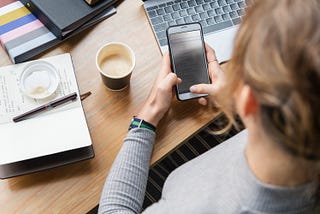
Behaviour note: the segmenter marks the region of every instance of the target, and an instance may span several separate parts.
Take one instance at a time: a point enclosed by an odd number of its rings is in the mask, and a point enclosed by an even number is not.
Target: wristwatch
[[[128,130],[130,130],[134,128],[144,128],[155,132],[156,131],[156,127],[142,119],[140,119],[134,116],[131,121],[131,123]]]

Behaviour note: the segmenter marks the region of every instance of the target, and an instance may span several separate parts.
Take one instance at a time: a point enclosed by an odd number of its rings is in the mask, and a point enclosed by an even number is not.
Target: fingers
[[[224,75],[220,65],[219,65],[217,61],[215,61],[211,63],[208,66],[209,77],[210,77],[212,83],[216,81],[218,78],[223,76]]]
[[[190,88],[190,92],[198,94],[210,94],[208,95],[215,93],[214,88],[212,84],[197,84],[199,85],[194,85],[191,87]]]
[[[177,84],[181,83],[181,79],[176,76],[177,75],[173,73],[169,73],[163,80],[161,84],[162,89],[168,91],[172,92],[172,87]]]
[[[165,52],[167,53],[164,53],[162,60],[161,71],[163,72],[163,76],[164,75],[171,73],[171,63],[170,59],[169,52]]]
[[[217,60],[216,57],[215,51],[207,44],[205,44],[206,53],[207,55],[207,59],[208,63],[212,62]]]
[[[203,98],[199,98],[198,100],[199,104],[206,106],[208,103],[207,99]]]

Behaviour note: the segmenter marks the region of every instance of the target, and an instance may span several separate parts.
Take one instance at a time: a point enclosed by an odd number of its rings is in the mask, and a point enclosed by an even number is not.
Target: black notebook
[[[62,39],[84,24],[91,19],[105,10],[118,0],[103,0],[92,6],[88,5],[85,1],[81,0],[21,0],[21,1],[52,33],[60,39]]]

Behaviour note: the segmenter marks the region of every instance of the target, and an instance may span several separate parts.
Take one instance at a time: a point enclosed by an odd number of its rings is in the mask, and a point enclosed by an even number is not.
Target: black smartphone
[[[182,83],[175,86],[176,91],[178,100],[182,101],[200,97],[207,96],[207,94],[195,94],[191,93],[189,89],[192,85],[204,83],[209,84],[210,82],[208,72],[208,68],[205,47],[201,25],[198,23],[191,23],[182,25],[172,26],[167,29],[167,35],[169,50],[171,61],[172,70],[178,77],[182,79]]]

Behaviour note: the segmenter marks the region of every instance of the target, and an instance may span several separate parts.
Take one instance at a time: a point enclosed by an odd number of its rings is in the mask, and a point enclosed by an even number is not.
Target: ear
[[[255,114],[258,110],[258,103],[256,98],[252,90],[249,85],[243,84],[240,87],[239,85],[236,95],[236,104],[238,113],[242,118]]]

